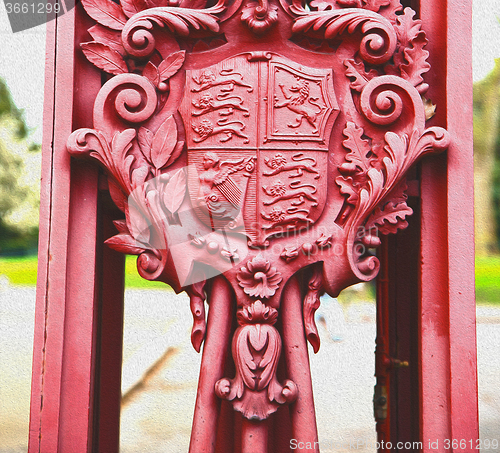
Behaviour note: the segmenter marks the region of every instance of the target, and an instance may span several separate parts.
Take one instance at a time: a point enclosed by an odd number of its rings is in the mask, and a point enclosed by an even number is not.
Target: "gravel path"
[[[200,357],[192,348],[189,340],[191,317],[187,296],[164,291],[126,290],[123,376],[122,391],[130,395],[122,410],[121,423],[121,453],[185,453],[188,447]],[[322,344],[319,353],[311,356],[311,361],[320,441],[323,446],[322,453],[342,451],[332,446],[342,440],[361,439],[368,443],[376,440],[372,410],[373,375],[374,369],[375,309],[372,303],[352,305],[344,310],[345,323],[336,323],[332,337],[320,326]],[[4,279],[0,281],[0,453],[26,452],[27,444],[35,288],[12,287]],[[481,437],[485,439],[500,439],[500,308],[478,307],[478,352]],[[163,356],[163,360],[149,379],[141,392],[130,391],[146,370]],[[371,448],[359,448],[357,452],[374,452]],[[339,309],[333,305],[329,314]],[[323,316],[328,320],[328,310]]]

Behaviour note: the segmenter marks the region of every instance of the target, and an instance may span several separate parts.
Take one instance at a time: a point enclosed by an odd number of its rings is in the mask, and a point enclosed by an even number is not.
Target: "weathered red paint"
[[[103,16],[87,1],[81,2],[99,26],[79,6],[49,26],[47,82],[39,272],[29,452],[117,451],[119,436],[119,357],[122,327],[123,260],[102,249],[103,240],[117,251],[139,255],[138,270],[144,278],[162,281],[189,293],[194,320],[191,342],[198,352],[205,341],[189,453],[256,453],[289,451],[291,438],[319,452],[307,343],[317,352],[320,342],[313,316],[323,290],[335,297],[347,285],[375,278],[381,264],[365,250],[381,245],[373,227],[385,235],[407,227],[405,217],[411,213],[401,183],[410,167],[422,154],[445,149],[452,138],[447,155],[430,158],[420,168],[421,269],[412,272],[412,282],[419,280],[419,366],[411,362],[408,372],[418,376],[420,438],[429,452],[428,440],[477,438],[472,226],[471,161],[470,73],[464,76],[456,64],[470,54],[469,31],[463,20],[471,15],[466,0],[421,4],[419,10],[434,68],[428,74],[420,24],[408,9],[396,19],[397,1],[327,1],[285,0],[245,4],[240,0],[215,3],[174,1],[150,11],[145,3],[123,1],[121,6],[100,1],[109,14]],[[393,370],[407,358],[394,355],[394,342],[401,329],[389,323],[407,318],[390,314],[395,301],[392,246],[384,244],[379,292],[376,373],[379,385],[387,387],[388,417],[378,414],[379,439],[388,442],[402,437],[404,420],[396,430],[390,414],[398,414],[392,383],[402,383]],[[111,220],[96,166],[69,158],[66,148],[76,157],[91,154],[107,169],[110,195],[127,219],[114,222],[120,234],[111,237]],[[421,94],[439,106],[437,116],[427,119]],[[92,41],[80,47],[91,62],[109,74],[106,78],[86,60],[79,48],[91,26]],[[418,195],[417,183],[409,182],[411,195]],[[204,297],[210,306],[205,322]]]

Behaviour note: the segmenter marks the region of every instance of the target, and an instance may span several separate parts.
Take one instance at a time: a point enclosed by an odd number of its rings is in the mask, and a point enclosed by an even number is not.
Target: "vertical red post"
[[[120,358],[113,371],[113,384],[109,382],[106,366],[100,374],[100,360],[107,355],[106,344],[101,352],[102,336],[98,333],[103,327],[106,333],[121,332],[121,318],[110,316],[109,312],[113,307],[101,305],[113,303],[115,310],[121,311],[123,302],[123,256],[116,259],[103,250],[103,218],[99,214],[99,172],[97,166],[70,158],[66,148],[67,137],[75,127],[83,127],[92,125],[93,98],[101,87],[101,74],[89,65],[82,65],[82,58],[75,55],[75,39],[80,40],[89,20],[82,13],[81,7],[77,6],[63,16],[47,24],[47,54],[40,220],[39,257],[33,363],[29,446],[29,453],[66,451],[81,452],[92,451],[98,444],[99,434],[94,425],[111,428],[100,433],[101,444],[110,447],[106,451],[117,451],[120,390]],[[110,280],[110,268],[97,261],[103,260],[112,261],[115,274]],[[106,385],[107,395],[99,392],[100,384]],[[115,401],[107,407],[112,394]],[[89,97],[80,96],[84,90]],[[120,334],[115,339],[121,344]]]
[[[473,193],[472,93],[471,54],[471,0],[450,0],[446,2],[420,2],[421,17],[428,32],[432,70],[429,97],[437,106],[437,115],[432,121],[446,127],[453,139],[446,155],[426,160],[422,165],[421,312],[420,316],[421,366],[420,373],[421,435],[425,451],[432,451],[431,442],[439,442],[439,451],[445,451],[445,440],[466,440],[466,448],[454,448],[454,451],[472,451],[478,435],[476,350],[474,284]]]

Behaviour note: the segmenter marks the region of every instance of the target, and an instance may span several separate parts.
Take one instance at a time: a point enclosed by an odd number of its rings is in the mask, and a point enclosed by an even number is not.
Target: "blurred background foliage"
[[[12,284],[34,285],[36,281],[36,254],[38,230],[39,186],[41,158],[40,145],[32,142],[22,112],[15,106],[5,82],[0,78],[0,274],[6,274]],[[500,58],[493,71],[485,78],[474,85],[474,152],[476,263],[476,298],[479,303],[500,303]],[[135,257],[128,256],[126,264],[126,283],[128,287],[155,287],[164,288],[164,284],[145,281],[138,276],[135,266]],[[368,287],[367,294],[359,290],[343,296],[350,298],[371,298],[372,290]]]
[[[41,158],[40,145],[33,143],[30,139],[30,134],[23,117],[23,113],[15,105],[4,81],[0,78],[0,255],[24,255],[36,253],[38,234],[38,222],[40,171]]]

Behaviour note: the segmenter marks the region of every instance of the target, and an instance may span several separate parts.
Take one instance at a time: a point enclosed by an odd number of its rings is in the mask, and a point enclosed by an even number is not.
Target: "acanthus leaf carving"
[[[414,129],[410,136],[405,134],[401,136],[393,132],[386,132],[385,137],[386,145],[384,149],[388,155],[382,159],[383,169],[372,168],[367,171],[367,185],[359,191],[359,197],[353,212],[349,217],[346,225],[352,250],[348,255],[353,271],[361,278],[370,279],[378,272],[379,264],[377,258],[370,256],[366,257],[357,255],[355,243],[362,242],[362,238],[357,237],[356,229],[365,222],[368,214],[388,196],[398,183],[412,164],[419,158],[427,153],[440,151],[449,147],[450,139],[447,131],[438,127],[432,127],[421,133]],[[393,208],[387,207],[388,211],[381,215],[379,219],[383,226],[380,232],[391,232],[403,227],[405,215],[410,215],[410,208],[404,203],[398,203],[393,213],[389,211]]]
[[[292,29],[293,33],[306,33],[310,31],[321,34],[327,40],[332,39],[345,32],[353,33],[359,26],[364,36],[360,44],[360,54],[363,59],[372,64],[381,64],[387,62],[396,50],[397,38],[394,28],[389,20],[373,11],[356,8],[334,9],[326,9],[322,11],[310,11],[298,4],[293,4],[289,9],[296,17]]]
[[[108,177],[108,186],[111,198],[117,207],[124,213],[127,205],[127,197],[123,191],[120,187],[115,181],[112,177]]]
[[[127,52],[132,56],[140,58],[151,55],[155,48],[156,43],[151,30],[155,24],[161,27],[165,27],[172,33],[182,36],[188,36],[191,29],[198,30],[205,30],[214,33],[219,32],[219,21],[217,14],[222,13],[226,9],[224,0],[220,0],[217,4],[209,8],[198,10],[188,8],[172,7],[155,7],[140,12],[131,17],[123,28],[122,33],[122,41]]]

